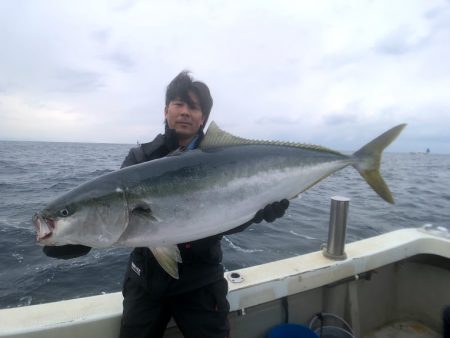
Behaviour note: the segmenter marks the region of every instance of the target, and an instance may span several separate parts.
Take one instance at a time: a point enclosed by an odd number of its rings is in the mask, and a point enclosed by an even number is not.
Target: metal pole
[[[328,241],[327,244],[322,246],[324,256],[333,259],[338,260],[342,260],[347,258],[345,251],[345,242],[347,221],[347,217],[350,199],[346,197],[337,196],[333,196],[331,199],[330,220],[329,225]]]

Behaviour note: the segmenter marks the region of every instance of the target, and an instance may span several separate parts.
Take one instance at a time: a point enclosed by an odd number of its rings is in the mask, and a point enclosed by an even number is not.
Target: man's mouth
[[[186,126],[191,126],[192,124],[191,122],[185,121],[177,121],[176,123],[177,125]]]
[[[33,215],[33,222],[36,229],[36,240],[39,242],[48,238],[52,235],[52,233],[55,227],[55,223],[53,219],[43,217],[38,214]]]

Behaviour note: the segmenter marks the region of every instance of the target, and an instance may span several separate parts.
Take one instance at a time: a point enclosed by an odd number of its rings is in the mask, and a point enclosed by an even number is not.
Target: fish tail
[[[380,168],[381,156],[384,149],[395,140],[406,125],[407,124],[402,124],[390,129],[367,144],[353,154],[353,157],[357,159],[357,163],[353,165],[358,171],[360,174],[378,195],[389,203],[394,204],[394,199],[387,185],[381,175],[379,170]]]

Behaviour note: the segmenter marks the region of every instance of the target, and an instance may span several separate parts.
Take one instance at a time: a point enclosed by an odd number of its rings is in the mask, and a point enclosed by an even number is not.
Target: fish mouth
[[[55,228],[55,222],[53,219],[44,217],[39,215],[40,214],[35,214],[33,217],[33,222],[36,229],[36,238],[37,242],[40,242],[51,237],[52,233]]]

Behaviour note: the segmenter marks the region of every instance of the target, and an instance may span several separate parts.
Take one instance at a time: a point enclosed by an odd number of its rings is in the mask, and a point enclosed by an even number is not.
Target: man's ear
[[[168,113],[168,108],[169,107],[165,106],[164,111],[164,115],[165,119]]]

